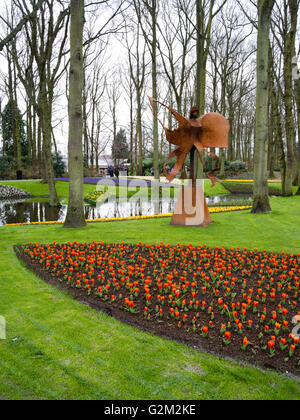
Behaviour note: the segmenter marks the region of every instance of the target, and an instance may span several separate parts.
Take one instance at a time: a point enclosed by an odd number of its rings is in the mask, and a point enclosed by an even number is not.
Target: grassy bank
[[[38,181],[12,181],[10,182],[0,183],[2,185],[9,185],[16,188],[19,188],[35,196],[42,196],[49,195],[49,188],[47,184],[42,184]],[[205,194],[207,197],[215,195],[225,195],[229,193],[221,184],[217,184],[214,188],[211,187],[211,183],[209,180],[205,182]],[[69,193],[69,183],[60,181],[56,183],[57,193],[60,199],[68,199]],[[96,185],[84,184],[84,193],[86,194],[96,191]],[[150,192],[150,188],[143,188],[139,189],[141,194],[146,197],[151,196]],[[124,193],[124,188],[122,187],[117,189],[117,194]],[[131,192],[130,195],[131,195],[135,192]],[[173,193],[170,195],[173,196]]]
[[[248,212],[213,215],[214,224],[204,229],[170,227],[168,219],[100,224],[92,224],[85,230],[65,230],[60,226],[0,227],[0,280],[1,292],[0,313],[7,321],[7,341],[0,341],[0,399],[54,399],[239,399],[300,399],[300,383],[273,372],[247,367],[196,351],[186,346],[150,335],[123,324],[76,302],[64,294],[45,284],[20,264],[12,250],[13,245],[39,241],[39,243],[102,240],[106,242],[126,242],[163,243],[205,244],[209,246],[243,247],[300,253],[299,236],[300,197],[271,199],[273,213],[269,215],[252,215]]]

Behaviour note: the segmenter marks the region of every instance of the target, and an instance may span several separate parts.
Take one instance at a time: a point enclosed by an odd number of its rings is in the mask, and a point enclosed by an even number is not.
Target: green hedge
[[[253,183],[247,183],[229,182],[223,181],[222,184],[230,193],[235,194],[253,194]],[[269,186],[269,195],[274,196],[280,196],[282,195],[281,190],[275,187]]]

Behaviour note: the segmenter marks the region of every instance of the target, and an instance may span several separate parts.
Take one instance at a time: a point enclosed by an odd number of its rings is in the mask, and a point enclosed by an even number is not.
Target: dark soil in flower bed
[[[260,366],[300,375],[300,347],[293,323],[300,310],[299,287],[300,255],[291,255],[234,249],[229,250],[222,248],[211,249],[204,246],[195,247],[191,246],[147,245],[106,244],[102,243],[83,244],[76,243],[42,245],[34,244],[15,247],[15,252],[25,265],[44,280],[69,293],[81,302],[103,311],[128,324],[167,338],[176,340],[205,351]]]
[[[235,194],[253,194],[253,183],[247,183],[229,182],[223,181],[222,184],[230,193]],[[269,195],[272,196],[280,196],[282,195],[281,191],[282,190],[275,187],[269,186]]]

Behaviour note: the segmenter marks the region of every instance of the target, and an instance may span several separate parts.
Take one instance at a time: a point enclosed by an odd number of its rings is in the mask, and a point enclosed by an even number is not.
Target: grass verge
[[[47,184],[41,184],[40,181],[12,181],[10,182],[0,183],[0,185],[9,185],[16,188],[19,188],[29,193],[34,196],[43,197],[41,196],[49,195],[49,188]],[[216,195],[227,195],[228,191],[219,183],[212,189],[211,183],[208,179],[205,183],[205,196],[210,197]],[[69,195],[69,183],[67,182],[58,181],[56,184],[57,192],[58,196],[62,199],[68,199]],[[150,188],[133,188],[128,192],[129,198],[137,192],[147,198],[151,196],[151,192]],[[92,193],[96,191],[96,185],[84,184],[84,194],[88,194]],[[117,196],[124,195],[124,187],[116,187]],[[171,197],[176,196],[176,192],[179,189],[170,188]]]

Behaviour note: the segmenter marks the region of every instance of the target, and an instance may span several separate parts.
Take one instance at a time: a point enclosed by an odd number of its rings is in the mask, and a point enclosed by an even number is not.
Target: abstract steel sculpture
[[[198,108],[192,108],[190,118],[188,119],[169,107],[155,99],[149,97],[149,99],[155,115],[165,131],[168,142],[180,147],[172,152],[164,166],[164,174],[171,183],[183,167],[186,158],[190,152],[191,170],[191,184],[187,187],[183,187],[177,203],[171,224],[178,225],[201,226],[206,226],[212,223],[202,187],[198,187],[194,169],[194,155],[196,150],[198,150],[201,162],[205,168],[202,156],[204,151],[207,151],[215,161],[219,162],[218,157],[205,148],[228,148],[228,136],[230,128],[230,124],[226,118],[220,114],[216,113],[210,113],[200,117]],[[179,126],[177,130],[171,130],[165,127],[158,117],[154,103],[158,103],[170,111],[174,116],[178,122]],[[207,176],[212,182],[212,187],[219,181],[213,173],[219,169],[218,164],[216,169],[208,173]],[[170,173],[167,173],[166,167],[169,161],[176,156],[177,159],[176,164]]]

